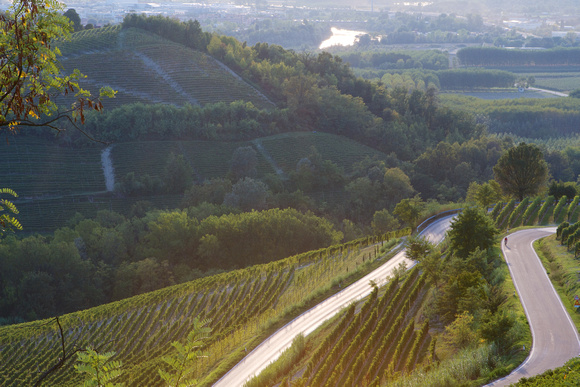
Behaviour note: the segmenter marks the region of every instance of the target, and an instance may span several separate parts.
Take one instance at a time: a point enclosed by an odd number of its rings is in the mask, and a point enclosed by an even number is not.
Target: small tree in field
[[[495,179],[500,185],[506,194],[514,196],[520,201],[526,196],[533,196],[537,194],[542,186],[546,183],[548,172],[547,164],[540,149],[536,146],[532,144],[520,143],[518,146],[510,148],[507,152],[502,155],[493,169]]]
[[[206,356],[202,350],[204,342],[210,335],[211,329],[208,325],[211,320],[200,320],[196,317],[193,322],[193,328],[189,333],[184,343],[177,342],[171,342],[176,352],[161,358],[169,367],[169,371],[159,369],[159,373],[161,377],[169,387],[186,387],[196,385],[197,381],[192,376],[192,363],[198,358]]]
[[[122,374],[120,361],[114,361],[110,359],[115,355],[115,352],[100,353],[88,346],[86,350],[77,352],[78,362],[74,367],[79,373],[87,374],[87,378],[82,386],[85,387],[122,387],[123,383],[113,383],[114,379],[118,378]]]
[[[421,261],[429,255],[433,251],[434,247],[427,239],[421,236],[412,236],[407,239],[405,243],[406,253],[407,258],[416,261]]]
[[[467,208],[459,214],[455,220],[451,224],[451,228],[448,234],[451,248],[457,256],[466,259],[469,254],[477,249],[486,250],[495,243],[495,238],[498,232],[492,220],[483,210],[476,208]]]

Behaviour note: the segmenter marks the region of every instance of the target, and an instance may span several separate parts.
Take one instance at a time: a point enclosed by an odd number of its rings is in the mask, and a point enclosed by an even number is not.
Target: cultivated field
[[[123,29],[119,26],[78,32],[72,35],[70,41],[59,43],[63,55],[61,62],[68,73],[78,68],[89,80],[82,80],[81,85],[96,94],[102,86],[109,86],[118,91],[117,98],[104,101],[105,106],[109,108],[128,103],[140,102],[147,103],[165,103],[180,106],[187,104],[204,104],[220,102],[228,103],[238,100],[250,101],[257,107],[268,108],[273,106],[263,95],[230,70],[208,55],[188,48],[135,28]]]
[[[0,162],[10,167],[0,171],[2,185],[14,189],[19,195],[15,202],[20,211],[18,218],[24,226],[24,232],[50,231],[62,226],[78,212],[88,216],[94,215],[100,210],[111,210],[126,214],[137,200],[148,200],[160,208],[175,208],[179,206],[183,195],[162,195],[126,198],[107,193],[101,162],[102,147],[97,146],[79,149],[58,146],[55,142],[30,136],[18,136],[5,146],[0,158]],[[244,146],[254,146],[258,159],[258,177],[276,172],[275,167],[280,168],[286,176],[296,169],[296,164],[301,158],[309,156],[313,145],[321,155],[323,160],[331,160],[348,174],[352,172],[353,165],[367,157],[385,160],[387,155],[346,138],[325,133],[312,133],[308,132],[277,135],[246,142],[184,141],[158,141],[119,143],[112,146],[111,157],[117,181],[131,171],[138,177],[144,175],[162,178],[169,154],[183,155],[193,169],[195,181],[200,182],[208,179],[225,177],[229,171],[232,155],[236,148]],[[314,199],[330,202],[344,199],[344,191],[329,192],[323,196],[312,193]]]
[[[103,351],[116,351],[115,359],[122,361],[124,373],[122,379],[128,385],[161,386],[158,369],[162,367],[161,357],[172,351],[171,342],[184,339],[195,317],[211,319],[212,334],[207,350],[209,356],[194,363],[196,377],[203,381],[200,385],[209,385],[244,355],[244,349],[258,344],[267,332],[289,318],[331,286],[338,292],[337,278],[347,279],[348,275],[358,276],[358,267],[367,269],[384,254],[380,251],[377,238],[367,238],[342,245],[306,253],[279,261],[201,279],[61,317],[66,351],[91,345]],[[62,354],[60,335],[55,321],[45,320],[0,328],[0,379],[5,387],[32,385],[42,372],[54,365]],[[398,284],[392,284],[388,293],[376,306],[383,313],[388,305],[396,317],[409,306],[409,287],[403,284],[401,296],[393,296]],[[69,363],[46,381],[45,385],[76,386],[82,381]],[[410,230],[404,230],[380,238],[392,238],[406,234]]]

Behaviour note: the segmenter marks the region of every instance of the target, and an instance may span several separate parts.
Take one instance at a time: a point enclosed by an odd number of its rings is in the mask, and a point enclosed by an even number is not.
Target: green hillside
[[[106,192],[105,180],[101,162],[102,147],[78,148],[61,147],[53,142],[30,136],[21,136],[12,140],[10,146],[6,146],[0,154],[0,163],[11,167],[0,170],[0,180],[4,186],[11,187],[20,195],[15,202],[20,210],[19,218],[26,232],[47,231],[62,227],[77,211],[88,217],[94,216],[100,210],[111,210],[126,214],[134,203],[140,200],[147,200],[160,208],[178,208],[183,195],[165,195],[159,194],[143,197],[119,197]],[[136,176],[147,175],[161,179],[167,161],[171,153],[184,156],[194,170],[194,179],[199,182],[213,178],[225,177],[229,171],[232,154],[238,147],[251,146],[256,150],[258,161],[258,178],[276,172],[276,168],[280,168],[286,176],[296,169],[296,164],[300,159],[309,155],[312,146],[316,147],[324,159],[328,159],[344,169],[347,174],[351,172],[353,165],[367,157],[386,160],[385,154],[344,137],[323,133],[312,133],[308,132],[276,135],[245,142],[185,141],[157,141],[117,143],[112,146],[111,157],[117,181],[128,173],[134,172]]]
[[[350,174],[354,165],[359,162],[367,156],[371,158],[375,157],[380,160],[386,160],[386,154],[342,136],[338,136],[320,132],[312,133],[291,133],[272,136],[254,140],[262,144],[262,145],[267,152],[271,155],[278,166],[287,173],[296,169],[296,165],[300,159],[306,157],[310,154],[312,145],[321,155],[323,159],[329,159],[340,167],[343,168],[346,174]]]
[[[130,172],[162,177],[165,163],[170,153],[182,154],[193,168],[195,177],[200,181],[217,177],[225,177],[229,170],[231,157],[236,148],[251,145],[251,142],[221,142],[199,141],[153,141],[149,142],[120,143],[113,146],[112,155],[116,176],[122,176]],[[270,164],[258,153],[258,175],[261,176],[274,171]]]
[[[61,62],[66,72],[72,72],[75,68],[88,77],[80,84],[93,93],[98,93],[100,87],[109,86],[118,91],[116,99],[104,101],[105,107],[110,108],[133,102],[173,104],[179,106],[190,104],[194,105],[241,100],[249,101],[259,108],[269,108],[273,106],[263,95],[222,64],[208,55],[135,28],[123,29],[119,25],[105,28],[78,32],[72,35],[71,40],[58,44],[63,55]]]
[[[10,145],[4,146],[0,155],[0,161],[4,167],[0,172],[0,180],[3,186],[12,187],[22,198],[31,199],[37,199],[70,194],[92,193],[106,191],[101,165],[100,149],[96,148],[81,149],[60,147],[54,143],[32,137],[20,137],[11,141]]]
[[[208,385],[215,381],[219,374],[233,365],[243,354],[242,347],[253,348],[268,333],[314,302],[332,285],[331,293],[340,290],[335,279],[339,277],[348,282],[348,275],[355,278],[381,262],[377,258],[384,256],[377,245],[365,246],[376,241],[371,238],[331,248],[314,251],[267,264],[205,278],[64,316],[59,319],[63,329],[66,352],[92,345],[103,351],[117,351],[116,359],[123,361],[123,381],[132,386],[161,386],[158,370],[161,366],[161,357],[171,352],[170,342],[184,338],[194,317],[211,318],[212,338],[208,347],[209,357],[197,363],[196,376],[204,381],[201,385]],[[0,378],[4,387],[32,385],[42,372],[54,365],[62,354],[58,327],[55,321],[45,320],[0,328]],[[70,363],[50,376],[43,385],[78,386],[81,379]],[[406,305],[405,301],[399,301],[400,305]],[[404,229],[399,235],[409,231]]]

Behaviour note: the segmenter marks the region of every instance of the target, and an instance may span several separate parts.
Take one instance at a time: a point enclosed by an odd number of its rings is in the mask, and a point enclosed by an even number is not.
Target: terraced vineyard
[[[562,196],[555,205],[554,196],[549,196],[542,202],[542,198],[535,198],[533,201],[526,197],[516,206],[514,198],[507,203],[497,203],[490,214],[499,229],[507,229],[517,227],[522,225],[526,226],[535,225],[559,224],[564,221],[576,222],[580,212],[580,196],[576,196],[572,199]]]
[[[101,168],[101,157],[99,148],[76,149],[61,147],[33,137],[19,137],[3,147],[0,153],[0,163],[4,166],[0,171],[0,180],[3,186],[11,187],[23,198],[37,198],[74,193],[106,191],[104,178]]]
[[[293,382],[295,386],[327,386],[382,385],[399,372],[411,372],[417,364],[421,363],[426,354],[430,339],[428,321],[424,322],[419,330],[416,330],[413,309],[415,303],[421,301],[425,284],[425,276],[419,276],[419,270],[413,269],[401,286],[393,280],[385,287],[382,296],[378,296],[380,290],[376,287],[356,316],[354,304],[346,312],[342,320],[326,338],[311,357],[305,371],[299,380]]]
[[[87,52],[98,50],[108,50],[117,47],[117,40],[121,29],[121,25],[116,25],[114,26],[108,26],[100,28],[80,31],[71,35],[70,39],[57,42],[57,45],[61,52],[64,58],[71,56],[81,55]]]
[[[187,104],[204,104],[220,102],[228,103],[238,100],[250,101],[257,107],[268,108],[273,106],[263,95],[223,65],[209,55],[188,48],[135,28],[123,29],[118,26],[79,32],[73,34],[70,41],[59,43],[64,56],[60,59],[66,72],[71,72],[76,68],[89,78],[80,82],[82,86],[97,94],[100,87],[109,86],[118,91],[116,99],[103,101],[106,107],[111,108],[124,104],[137,102],[148,103],[166,103],[181,106]]]
[[[24,232],[46,231],[61,227],[77,212],[90,216],[94,215],[100,210],[111,210],[126,214],[137,200],[147,200],[161,208],[177,208],[181,201],[181,195],[171,195],[124,198],[107,193],[101,163],[101,148],[96,146],[80,149],[61,147],[53,142],[29,136],[19,136],[3,149],[0,160],[6,167],[0,173],[2,184],[15,190],[21,196],[15,201],[20,211],[18,218],[24,226]],[[119,143],[113,145],[111,154],[116,180],[131,172],[136,172],[137,176],[147,174],[151,176],[161,177],[170,152],[183,155],[193,168],[196,181],[226,176],[230,167],[231,156],[236,148],[242,146],[253,146],[258,156],[258,178],[275,171],[275,166],[288,173],[294,170],[299,159],[309,155],[311,145],[315,146],[324,159],[329,159],[344,169],[347,174],[352,172],[352,165],[362,160],[367,156],[385,160],[386,156],[382,153],[343,137],[322,133],[293,133],[267,137],[248,142],[174,141],[162,141]],[[325,191],[324,197],[312,192],[313,198],[327,201],[344,200],[344,191]],[[259,150],[259,143],[265,149],[265,155]]]
[[[212,336],[207,348],[210,356],[195,363],[195,375],[203,380],[202,385],[212,384],[219,376],[216,367],[229,367],[242,356],[243,348],[258,344],[256,339],[268,329],[272,323],[329,284],[336,277],[355,272],[354,268],[365,259],[369,262],[380,257],[379,245],[373,245],[378,239],[369,238],[303,254],[265,265],[256,266],[202,279],[61,317],[67,351],[92,344],[104,351],[117,351],[115,359],[123,362],[123,381],[128,385],[159,386],[161,382],[157,371],[162,365],[161,357],[171,351],[170,343],[184,338],[194,317],[211,318]],[[42,372],[54,365],[62,354],[59,332],[55,323],[46,320],[0,328],[0,378],[4,387],[32,385]],[[81,381],[70,363],[51,375],[44,385],[77,386]],[[406,307],[395,297],[383,296],[377,303],[377,310],[387,307],[394,312]],[[407,234],[409,230],[383,236],[389,238]]]

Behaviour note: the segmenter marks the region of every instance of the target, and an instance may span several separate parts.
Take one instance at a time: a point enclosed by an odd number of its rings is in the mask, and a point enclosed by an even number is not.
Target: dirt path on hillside
[[[133,50],[133,54],[142,61],[145,66],[157,74],[178,94],[184,97],[190,104],[194,105],[201,106],[198,100],[185,91],[165,70],[153,60],[144,54]]]

